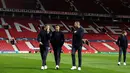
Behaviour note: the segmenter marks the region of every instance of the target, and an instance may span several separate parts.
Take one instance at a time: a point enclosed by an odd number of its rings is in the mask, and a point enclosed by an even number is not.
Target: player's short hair
[[[80,21],[75,21],[75,23],[79,23],[80,26]]]
[[[55,24],[55,27],[59,26],[59,27],[61,26],[57,24],[56,26]]]
[[[54,26],[59,26],[59,27],[61,26],[57,24],[57,25]]]
[[[123,30],[122,33],[123,34],[127,33],[127,31],[125,30]]]
[[[47,26],[51,26],[48,24],[46,26],[45,24],[45,28]]]

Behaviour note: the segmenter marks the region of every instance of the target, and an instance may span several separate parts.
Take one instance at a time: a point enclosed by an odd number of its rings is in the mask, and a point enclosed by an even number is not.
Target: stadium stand
[[[55,11],[70,11],[69,7],[70,9],[70,7],[68,3],[66,2],[64,1],[66,0],[55,0],[57,1],[50,0],[40,0],[43,5],[44,6],[46,10]]]
[[[97,50],[101,52],[112,52],[116,50],[112,50],[107,47],[104,45],[102,44],[104,43],[95,42],[91,42],[91,45]]]
[[[13,8],[22,9],[24,7],[23,4],[24,0],[4,0],[7,8]]]
[[[7,36],[4,29],[2,28],[0,28],[0,38],[4,38],[2,37],[7,38]]]
[[[28,47],[25,43],[25,41],[17,41],[16,47],[17,46],[20,52],[21,51],[32,51],[32,49]],[[21,46],[21,44],[22,44],[22,45]]]
[[[38,48],[39,47],[39,43],[35,40],[30,40],[30,42],[33,46]]]
[[[8,43],[4,40],[0,40],[0,51],[14,51],[14,49],[10,43]]]
[[[55,0],[57,1],[49,0],[0,0],[0,8],[4,8],[0,10],[0,15],[2,19],[0,21],[0,47],[0,51],[17,51],[15,50],[30,52],[39,51],[39,44],[36,39],[41,25],[43,26],[47,24],[51,25],[51,30],[54,31],[54,25],[58,25],[57,24],[61,26],[61,29],[64,33],[66,41],[63,47],[62,48],[64,53],[70,53],[71,51],[72,34],[71,32],[73,25],[76,20],[80,21],[82,27],[85,31],[84,39],[88,39],[89,43],[90,41],[90,46],[89,46],[84,43],[83,48],[83,53],[87,53],[106,52],[118,52],[119,50],[118,46],[114,43],[117,39],[121,30],[127,29],[128,33],[128,40],[130,40],[129,31],[129,26],[130,28],[129,22],[121,22],[122,20],[121,19],[126,20],[122,17],[128,18],[129,16],[117,16],[122,18],[115,18],[117,17],[115,16],[119,14],[122,15],[129,15],[130,11],[128,7],[124,6],[120,0],[81,0],[83,1],[75,0]],[[11,38],[11,36],[15,38],[17,42],[12,48],[12,44],[6,42],[7,40]],[[99,22],[101,18],[102,21],[109,19],[113,22],[111,22],[105,23]],[[5,24],[6,22],[9,26],[9,29],[4,29],[3,24]],[[36,10],[37,8],[37,3],[41,3],[42,9],[39,6],[39,10]],[[118,21],[117,19],[121,20],[118,24],[113,21]],[[2,11],[2,10],[6,10],[6,8],[11,10],[3,12]],[[23,12],[18,12],[14,9],[20,9],[17,11],[25,11]],[[130,52],[130,47],[129,45],[128,52]],[[98,20],[97,22],[93,22],[97,19]],[[103,28],[106,31],[102,31]],[[30,10],[34,10],[35,11],[32,11]],[[71,8],[75,7],[74,8],[74,9]],[[91,14],[88,13],[93,13]],[[9,16],[12,15],[11,17]]]
[[[119,49],[115,42],[107,42],[105,43],[111,46],[117,51],[119,51]]]
[[[80,1],[79,0],[75,0],[75,3],[74,3],[77,8],[78,9],[82,12],[95,13],[99,13],[106,14],[106,13],[101,6],[95,3],[94,4],[94,0],[86,0],[88,1],[84,0]],[[84,9],[84,7],[85,7],[85,8]]]
[[[11,29],[9,29],[9,32],[10,32],[11,36],[15,37],[15,38],[25,38],[26,37],[26,38],[36,38],[37,37],[37,33],[38,33],[38,27],[40,24],[38,20],[31,20],[31,19],[19,19],[17,18],[17,19],[11,19],[11,20],[6,18],[5,21],[11,26]],[[16,29],[16,27],[20,27],[20,25],[24,25],[24,27],[23,28],[21,28],[21,31],[19,29]],[[30,31],[26,29],[25,28],[31,29],[31,28],[34,29],[34,31]],[[30,35],[27,35],[27,34],[30,34]],[[33,25],[32,27],[31,25]],[[33,23],[33,24],[32,24]],[[18,25],[19,25],[19,26]],[[37,30],[36,30],[37,29]],[[18,31],[19,31],[19,32]]]
[[[4,0],[4,2],[6,6],[6,8],[10,8],[15,9],[13,8],[18,9],[35,9],[36,7],[36,0]]]
[[[2,2],[0,0],[0,8],[2,8]]]
[[[86,34],[88,35],[84,35],[84,39],[85,38],[89,40],[112,40],[110,37],[105,34]]]
[[[130,11],[128,7],[123,6],[121,1],[119,0],[113,0],[115,1],[111,0],[101,0],[104,4],[104,5],[108,7],[113,11],[114,11],[115,14],[124,14],[128,15]],[[116,6],[115,4],[116,2]]]
[[[22,39],[27,38],[27,39],[30,38],[37,38],[37,35],[39,30],[38,28],[40,24],[39,20],[29,19],[12,18],[10,21],[10,18],[5,18],[6,23],[8,23],[9,24],[11,28],[9,30],[9,34],[10,32],[11,36],[17,39],[20,38],[24,38]],[[118,46],[111,41],[113,41],[112,38],[117,39],[118,34],[116,37],[111,31],[111,33],[109,37],[107,34],[103,33],[96,33],[90,32],[84,35],[84,39],[88,39],[91,43],[92,48],[84,44],[84,47],[87,49],[82,51],[85,53],[95,53],[96,51],[101,52],[115,52],[119,51]],[[64,32],[65,34],[66,41],[67,40],[72,39],[72,33],[67,30],[65,26],[67,26],[70,30],[70,28],[73,24],[74,21],[63,21],[63,23],[61,21],[55,20],[50,20],[46,22],[46,24],[50,24],[54,28],[53,26],[59,24],[61,26],[61,30],[64,31],[68,31],[69,32]],[[32,48],[29,48],[25,42],[26,41],[21,41],[17,40],[17,42],[16,47],[17,47],[19,51],[36,51]],[[34,46],[32,47],[38,48],[39,46],[38,42],[35,40],[31,40],[27,41],[29,42]],[[89,25],[94,26],[92,27],[96,27],[92,24],[86,23],[81,21],[82,24],[83,22],[83,28],[88,28]],[[0,30],[4,33],[1,33],[1,36],[5,38],[7,38],[7,36],[4,29],[2,27]],[[72,51],[70,50],[64,46],[63,47],[63,52],[65,53],[69,53]],[[36,30],[36,32],[31,31],[33,30],[27,30],[32,28],[29,25],[29,23],[33,25]],[[20,25],[19,28],[23,31],[17,31],[18,27],[15,26],[17,26]],[[107,41],[105,42],[98,42],[100,41]],[[108,28],[107,31],[109,31]],[[106,42],[109,41],[111,42]],[[62,24],[64,23],[64,25]],[[26,27],[28,28],[25,28]],[[30,35],[27,35],[28,34]]]

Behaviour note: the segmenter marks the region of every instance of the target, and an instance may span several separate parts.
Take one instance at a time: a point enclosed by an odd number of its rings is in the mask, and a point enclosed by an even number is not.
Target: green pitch
[[[81,71],[75,70],[74,71],[70,70],[71,66],[71,55],[69,54],[62,54],[61,58],[61,62],[60,69],[58,70],[53,69],[55,68],[55,65],[54,58],[53,54],[49,54],[47,60],[48,69],[46,70],[40,70],[41,64],[41,59],[39,54],[0,54],[0,73],[130,73],[130,54],[127,54],[127,66],[122,66],[124,65],[118,66],[117,65],[117,59],[118,55],[116,54],[84,54],[82,59],[83,59],[82,69]]]

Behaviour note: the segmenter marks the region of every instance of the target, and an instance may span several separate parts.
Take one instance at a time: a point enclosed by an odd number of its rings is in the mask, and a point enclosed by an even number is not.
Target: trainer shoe
[[[81,69],[81,67],[78,67],[79,72]]]
[[[59,69],[59,65],[55,65],[57,66],[54,68],[58,70]]]
[[[126,65],[126,63],[124,62],[125,67]]]
[[[47,69],[48,68],[46,64],[44,67],[44,69]]]
[[[44,70],[45,69],[44,66],[41,66],[41,70]]]
[[[76,68],[76,66],[72,66],[71,70],[75,70]]]
[[[122,63],[118,62],[118,66],[120,66],[120,64]]]

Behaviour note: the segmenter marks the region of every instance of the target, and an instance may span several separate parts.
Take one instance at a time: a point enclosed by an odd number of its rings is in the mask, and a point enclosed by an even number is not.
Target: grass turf
[[[47,62],[48,68],[49,69],[42,71],[44,70],[40,70],[41,64],[41,59],[39,54],[0,54],[0,73],[80,73],[78,72],[83,73],[128,73],[130,72],[129,68],[130,70],[130,54],[127,54],[127,66],[122,66],[124,65],[118,66],[117,65],[117,61],[118,55],[116,54],[83,54],[83,58],[82,56],[83,61],[82,65],[82,69],[81,71],[75,70],[74,71],[70,70],[72,62],[71,64],[71,55],[69,54],[62,54],[61,57],[61,62],[60,69],[58,70],[53,69],[55,68],[55,65],[54,58],[53,54],[48,54]]]

